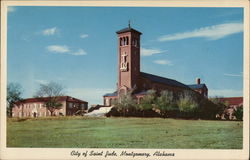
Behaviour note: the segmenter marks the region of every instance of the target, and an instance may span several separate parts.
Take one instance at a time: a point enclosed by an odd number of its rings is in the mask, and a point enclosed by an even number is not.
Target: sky
[[[169,78],[174,79],[185,84],[194,84],[197,77],[201,78],[201,83],[205,83],[208,88],[208,93],[209,97],[219,96],[224,97],[239,96],[243,95],[243,8],[195,8],[155,7],[65,7],[31,6],[13,6],[8,8],[7,31],[7,79],[8,83],[13,82],[20,83],[23,89],[23,98],[28,98],[33,97],[40,84],[45,84],[51,81],[56,82],[64,86],[66,94],[89,102],[89,104],[103,104],[103,94],[115,91],[116,87],[118,70],[117,57],[118,55],[116,31],[127,27],[129,19],[131,22],[131,27],[143,33],[141,36],[141,71]]]

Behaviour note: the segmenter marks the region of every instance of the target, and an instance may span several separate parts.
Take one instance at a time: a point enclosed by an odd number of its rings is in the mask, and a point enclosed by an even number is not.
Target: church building
[[[186,90],[192,90],[197,92],[201,95],[207,98],[208,96],[208,90],[205,84],[202,84],[198,77],[196,84],[188,85],[182,83],[175,80],[143,72],[140,71],[140,37],[142,33],[132,28],[129,23],[129,27],[123,29],[116,32],[118,37],[118,75],[117,90],[112,93],[108,93],[104,95],[104,106],[110,106],[114,100],[116,100],[120,95],[128,93],[128,91],[133,90],[133,96],[137,99],[139,104],[141,98],[148,92],[146,91],[152,89],[158,92],[164,90],[170,90],[176,92]]]

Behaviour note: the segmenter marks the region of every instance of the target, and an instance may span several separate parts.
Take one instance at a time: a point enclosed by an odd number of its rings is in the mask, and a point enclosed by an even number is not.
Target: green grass
[[[151,118],[97,118],[75,117],[52,117],[48,118],[29,119],[22,121],[15,119],[8,119],[7,124],[7,147],[24,147],[69,148],[141,148],[158,148],[181,149],[241,149],[243,140],[243,123],[239,121],[218,121],[196,120],[181,120],[173,119]]]

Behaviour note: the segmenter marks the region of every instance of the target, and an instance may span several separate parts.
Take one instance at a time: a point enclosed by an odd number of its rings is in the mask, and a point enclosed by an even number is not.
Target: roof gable
[[[108,93],[102,96],[106,97],[113,97],[117,96],[117,91],[116,91],[112,93]]]
[[[190,87],[192,89],[198,89],[207,88],[205,84],[192,84],[187,86]]]
[[[40,102],[44,102],[48,101],[50,97],[38,97],[34,98],[29,98],[18,101],[17,104],[22,103],[29,103]],[[73,102],[84,103],[88,103],[88,102],[75,98],[68,96],[59,96],[58,99],[58,101],[64,101]]]
[[[226,102],[230,105],[239,105],[243,104],[243,97],[227,97],[223,98],[219,98],[221,101]]]
[[[135,32],[141,34],[142,34],[142,33],[130,27],[129,27],[122,29],[116,32],[118,34],[128,32]]]

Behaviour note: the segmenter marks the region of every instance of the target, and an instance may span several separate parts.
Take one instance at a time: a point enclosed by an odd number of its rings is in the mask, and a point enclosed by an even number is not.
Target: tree
[[[121,95],[122,96],[118,98],[120,99],[115,102],[114,101],[114,106],[118,109],[116,110],[124,115],[122,116],[126,116],[127,114],[128,113],[135,109],[136,103],[135,99],[132,96],[132,91],[128,91],[128,93],[127,94]]]
[[[156,91],[154,90],[148,90],[147,93],[142,99],[138,107],[143,113],[143,117],[145,113],[145,111],[150,110],[152,109],[155,104],[156,98]]]
[[[198,104],[196,99],[193,97],[195,97],[193,93],[191,92],[193,91],[184,91],[184,92],[180,97],[177,103],[180,111],[183,115],[181,116],[188,117],[195,117],[195,114],[198,108]]]
[[[222,114],[223,114],[225,110],[229,105],[227,101],[222,101],[221,98],[217,97],[212,98],[210,99],[213,104],[215,104],[214,108],[213,106],[215,114],[220,115],[218,116],[222,116]]]
[[[8,84],[7,87],[7,116],[11,117],[12,115],[12,109],[14,106],[14,105],[16,102],[21,100],[22,98],[21,99],[22,91],[22,86],[18,83],[14,83],[12,82]]]
[[[63,89],[64,91],[64,87],[62,85],[55,82],[50,82],[46,84],[40,84],[40,87],[36,93],[34,97],[46,97],[45,107],[50,111],[51,115],[53,115],[53,114],[56,109],[60,109],[62,106],[62,105],[59,100],[60,96],[63,96],[64,94]]]
[[[163,90],[165,91],[162,91],[160,96],[158,98],[157,96],[156,103],[156,108],[160,110],[161,117],[162,115],[164,118],[171,115],[171,113],[177,111],[178,109],[177,105],[175,101],[173,92],[171,91]]]
[[[243,120],[243,105],[242,105],[238,107],[237,107],[236,111],[234,112],[234,116],[235,115],[237,120]]]

